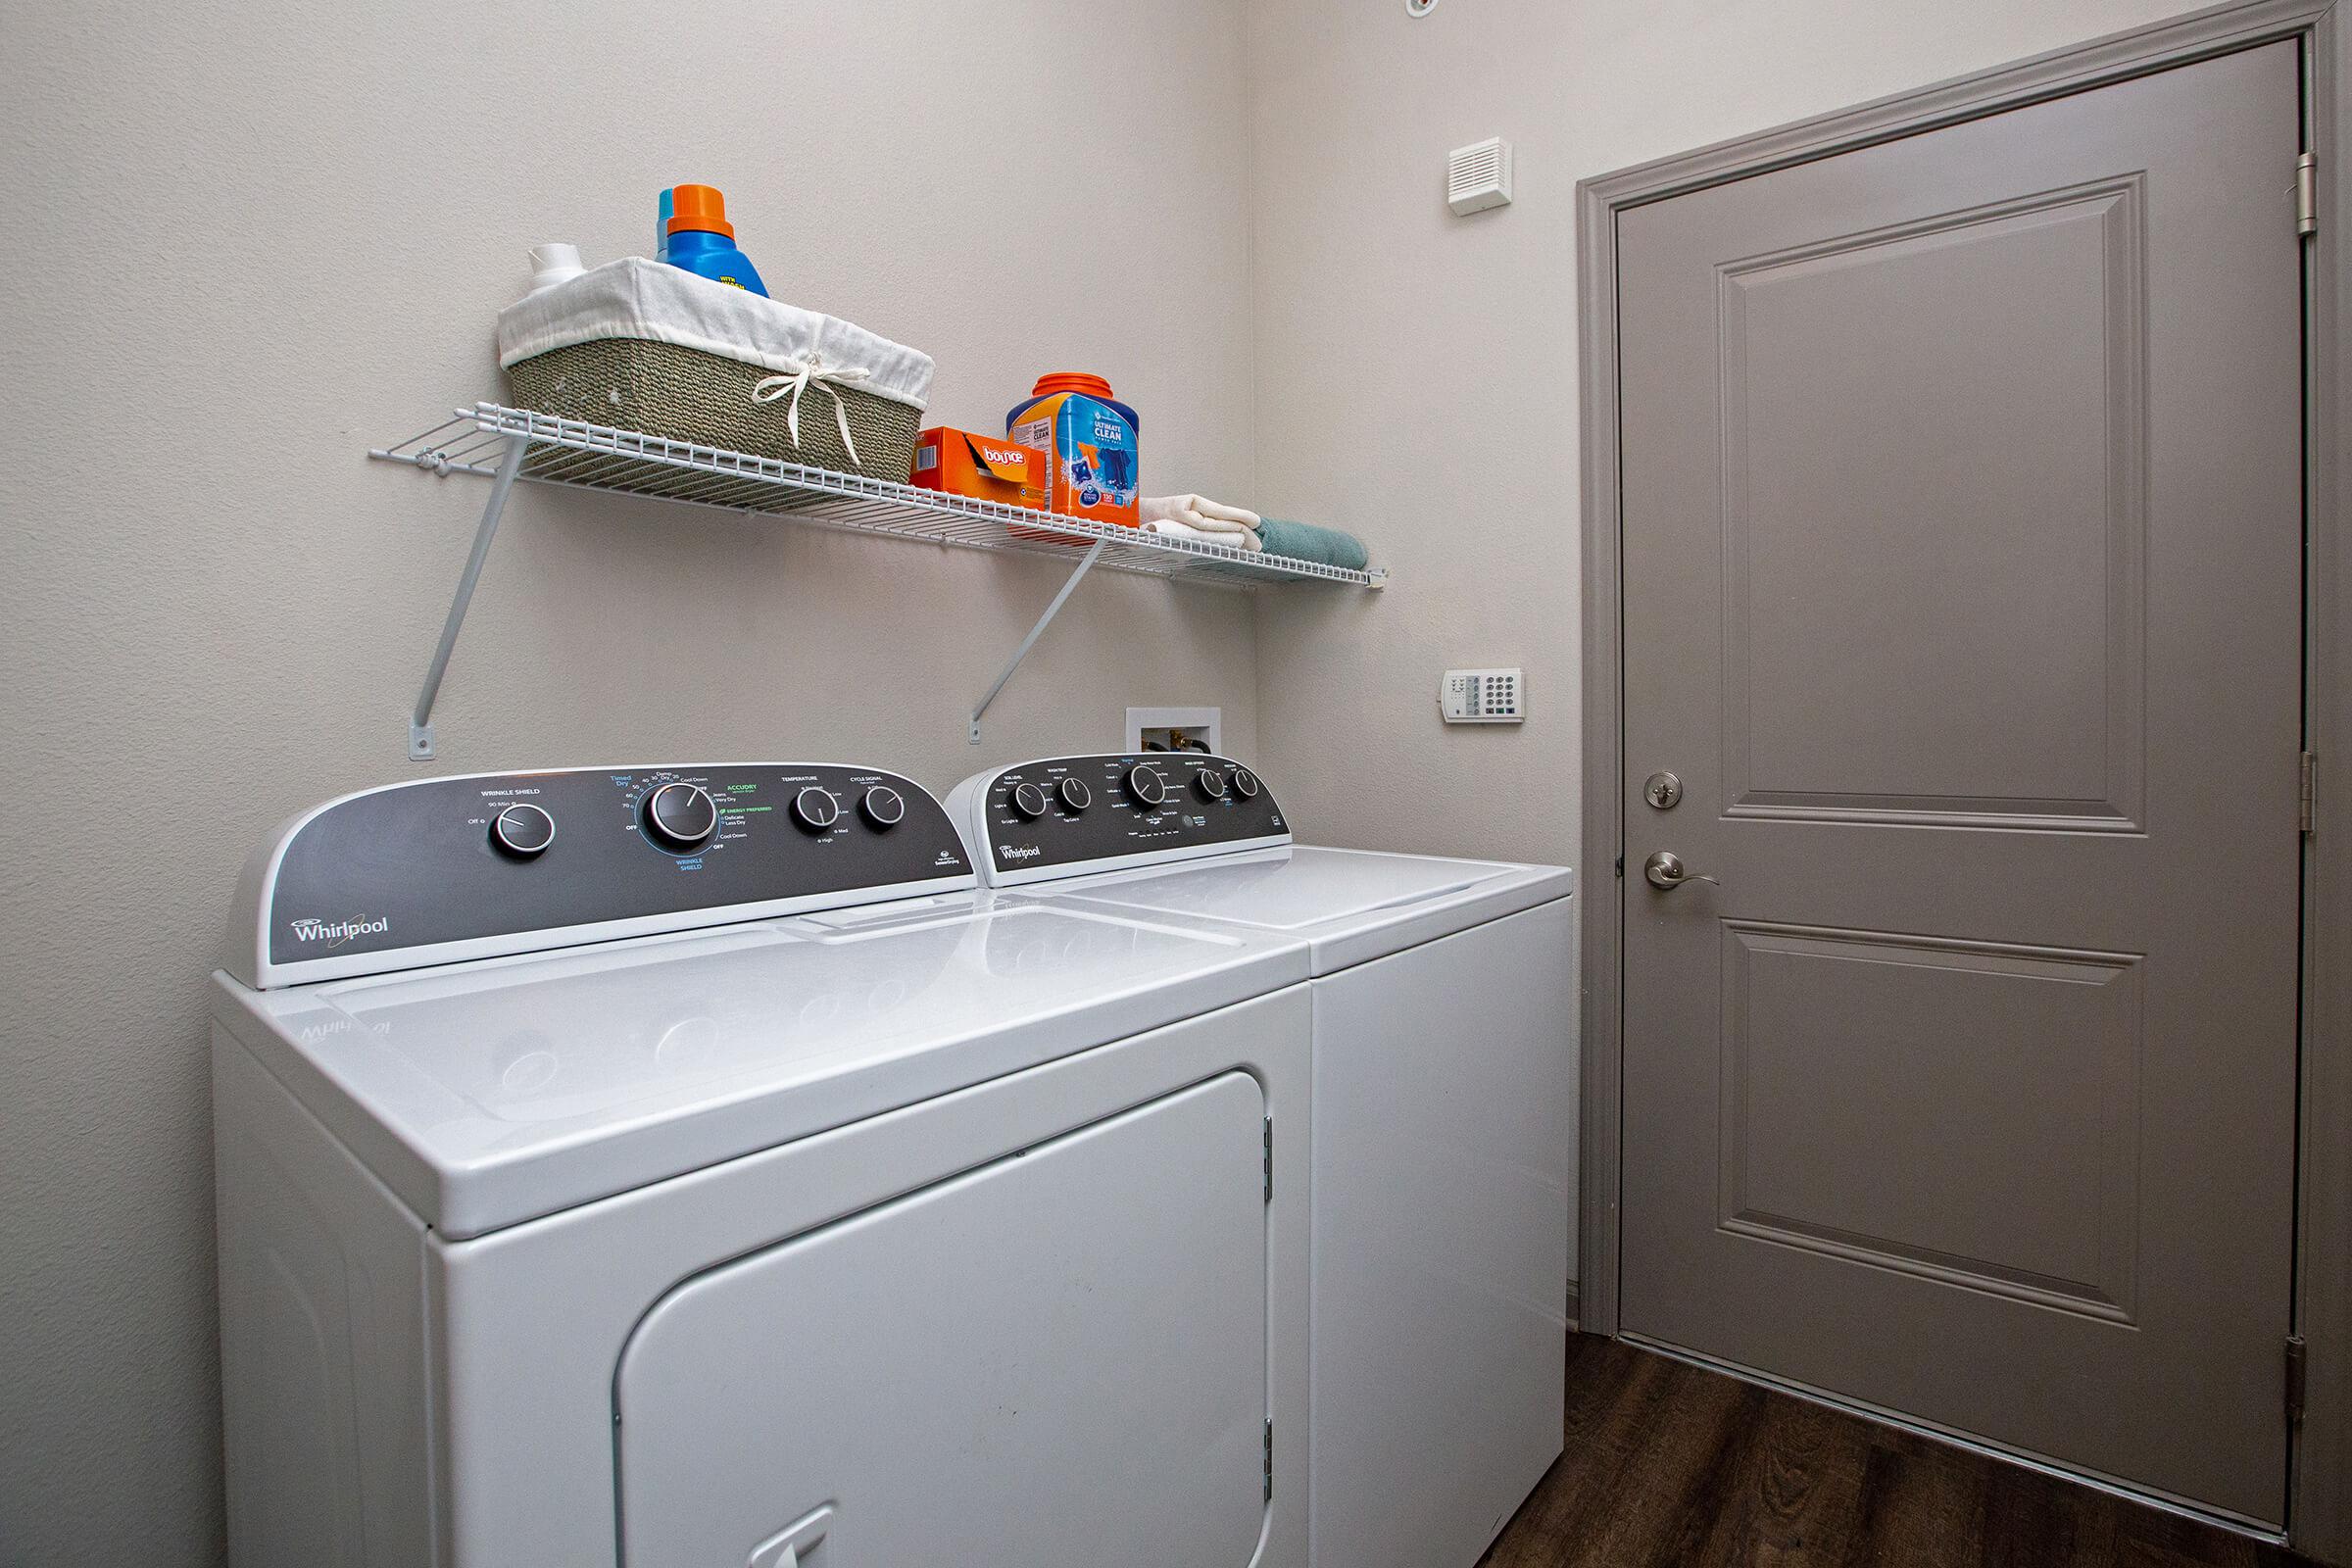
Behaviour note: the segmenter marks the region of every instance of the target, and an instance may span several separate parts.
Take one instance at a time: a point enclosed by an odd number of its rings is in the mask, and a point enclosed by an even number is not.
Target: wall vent
[[[1512,160],[1510,144],[1498,137],[1452,150],[1447,160],[1447,198],[1449,207],[1455,215],[1465,215],[1508,204],[1512,201]]]

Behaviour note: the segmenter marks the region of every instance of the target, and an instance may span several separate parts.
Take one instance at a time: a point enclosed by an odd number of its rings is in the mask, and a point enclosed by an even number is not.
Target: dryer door
[[[926,1568],[955,1563],[1016,1563],[1035,1568],[1150,1563],[1165,1568],[1244,1568],[1255,1552],[1264,1517],[1268,1350],[1262,1093],[1255,1079],[1236,1070],[694,1277],[662,1298],[631,1337],[616,1370],[617,1462],[624,1564],[697,1568]]]

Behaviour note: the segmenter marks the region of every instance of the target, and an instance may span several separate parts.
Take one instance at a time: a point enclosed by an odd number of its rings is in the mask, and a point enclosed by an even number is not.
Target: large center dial
[[[1156,808],[1163,805],[1167,796],[1167,786],[1162,776],[1149,764],[1139,763],[1129,769],[1124,780],[1125,789],[1135,803],[1148,808]]]
[[[705,847],[716,834],[719,818],[715,805],[709,792],[700,786],[682,783],[664,784],[648,795],[641,811],[641,825],[648,838],[670,853],[686,853]]]

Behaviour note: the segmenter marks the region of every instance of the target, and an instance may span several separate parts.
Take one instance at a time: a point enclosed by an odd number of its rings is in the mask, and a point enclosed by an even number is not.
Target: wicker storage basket
[[[500,357],[516,407],[569,418],[796,464],[902,482],[907,479],[933,367],[928,357],[836,318],[794,308],[657,263],[626,258],[511,306],[500,318]],[[698,493],[709,488],[709,475],[633,462],[629,475],[601,475],[655,492]],[[561,449],[539,448],[530,459],[533,468],[560,472],[582,460]]]

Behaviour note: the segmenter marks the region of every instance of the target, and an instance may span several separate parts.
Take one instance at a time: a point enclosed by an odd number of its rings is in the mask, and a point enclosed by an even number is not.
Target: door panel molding
[[[1580,1308],[1585,1331],[1617,1334],[1619,1298],[1623,924],[1626,916],[1616,231],[1619,213],[1653,201],[2268,42],[2296,39],[2305,62],[2308,147],[2319,157],[2321,198],[2317,232],[2305,249],[2307,418],[2306,747],[2318,753],[2317,829],[2304,844],[2304,958],[2296,1325],[2308,1344],[2309,1397],[2290,1471],[2289,1536],[2300,1549],[2328,1561],[2352,1562],[2352,535],[2340,515],[2339,477],[2352,464],[2352,409],[2338,338],[2352,312],[2352,282],[2341,263],[2352,200],[2352,119],[2342,84],[2352,76],[2352,48],[2330,0],[2236,0],[2183,17],[1579,182],[1577,266],[1580,336],[1584,766],[1583,840],[1589,864],[1615,863],[1591,905],[1581,955],[1583,1052]],[[1757,801],[1741,804],[1741,812],[1817,811],[1830,820],[1877,819],[1880,808],[1964,816],[1980,803]],[[2004,812],[1998,826],[2032,825]]]
[[[1724,1232],[2034,1303],[2124,1326],[2134,1323],[2140,1133],[2143,958],[2135,955],[1725,919],[1719,1227]],[[2023,1104],[1968,1103],[1969,1057],[1989,1053],[2029,1059],[2046,1091]],[[1806,1071],[1857,1015],[1913,1017],[1908,1033],[1871,1028],[1884,1069],[1863,1077]],[[1916,1020],[1934,1016],[1929,995],[1900,996],[1906,986],[1928,993],[1968,991],[1971,1028],[1946,1039],[1923,1039]],[[1968,1234],[1922,1234],[1930,1191],[1942,1200],[1965,1185],[1981,1205]],[[2023,1214],[2035,1216],[2042,1251],[2031,1257],[1994,1255]],[[2096,1116],[2071,1126],[2069,1081],[2094,1081]],[[1772,1034],[1792,1004],[1806,1009],[1805,1028]],[[1835,1159],[1841,1190],[1824,1191],[1821,1172]]]
[[[2145,174],[2133,173],[1816,242],[1718,265],[1725,573],[1724,809],[1732,817],[2124,833],[2144,832],[2146,462]],[[1943,264],[1962,246],[2065,247],[2088,276],[2063,281],[2099,297],[2100,341],[2075,347],[2073,371],[2101,383],[2100,472],[2076,478],[2080,504],[2095,508],[2096,540],[2073,582],[2036,569],[2009,586],[2043,601],[2040,617],[2073,647],[2075,687],[2060,679],[2046,643],[2011,643],[1987,623],[1977,659],[1924,672],[1883,669],[1868,647],[1841,659],[1831,643],[1867,641],[1872,616],[1949,612],[1949,606],[1891,607],[1858,579],[1781,640],[1846,670],[1860,700],[1839,704],[1835,724],[1816,709],[1759,713],[1758,658],[1755,574],[1759,523],[1778,536],[1821,532],[1822,519],[1776,517],[1756,499],[1786,486],[1760,482],[1749,466],[1751,416],[1786,421],[1808,401],[1797,387],[1820,381],[1819,365],[1753,354],[1771,290],[1868,289],[1870,269]],[[2071,520],[2027,510],[2027,494],[2061,507],[2066,486],[2035,474],[2004,474],[1977,514],[2013,516],[2015,539],[1990,542],[1990,553],[2047,551],[2054,526]],[[1875,321],[1853,309],[1857,335],[1899,329],[1949,344],[2032,331],[2035,322],[2002,321],[2018,302],[2015,294],[1951,303],[1977,312],[1968,321]],[[1762,598],[1773,605],[1793,576],[1826,588],[1835,570],[1858,574],[1871,553],[1815,538],[1803,553],[1790,542]],[[1936,769],[1996,770],[2002,758],[2062,747],[2077,755],[2068,779],[2019,779],[2003,791]],[[1951,513],[1966,500],[1948,493],[1909,509],[1916,529],[1959,542],[1975,532]],[[1870,703],[1871,685],[1924,675],[1948,689]],[[1909,772],[1921,783],[1978,784],[1978,789],[1905,790],[1861,776],[1873,766]],[[2036,410],[2011,386],[2020,442],[2033,436]],[[1874,722],[1881,734],[1860,745],[1836,733]],[[2076,444],[2069,433],[2042,431],[2051,450]],[[2031,742],[2017,744],[2021,704],[2043,710],[2023,717]],[[1768,737],[1769,761],[1759,762],[1756,736]],[[1986,690],[1985,668],[2000,663],[1996,687]]]

